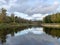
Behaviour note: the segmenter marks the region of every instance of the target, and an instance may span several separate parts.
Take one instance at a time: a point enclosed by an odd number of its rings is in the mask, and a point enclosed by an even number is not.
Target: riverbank
[[[11,23],[9,24],[5,23],[1,23],[0,26],[0,30],[5,29],[17,28],[20,27],[18,28],[22,27],[26,27],[26,25],[16,24],[18,23],[13,24]]]
[[[60,28],[60,24],[52,23],[45,23],[40,25],[43,27],[52,28]]]
[[[21,24],[17,23],[12,23],[6,24],[8,23],[1,23],[0,26],[0,30],[5,29],[17,28],[29,27],[30,27],[39,26],[35,24],[29,24],[19,23]]]

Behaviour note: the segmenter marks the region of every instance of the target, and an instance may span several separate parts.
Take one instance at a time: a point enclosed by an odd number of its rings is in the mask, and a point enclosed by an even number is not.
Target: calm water
[[[18,30],[15,30],[11,31],[11,29],[9,33],[7,33],[7,31],[2,31],[1,29],[0,34],[0,45],[60,45],[60,29],[53,29],[40,27],[34,27],[30,28],[26,28]],[[21,32],[21,30],[22,30],[22,31]]]

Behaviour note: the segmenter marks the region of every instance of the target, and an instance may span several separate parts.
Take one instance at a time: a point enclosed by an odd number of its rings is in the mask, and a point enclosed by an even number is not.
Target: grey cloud
[[[6,1],[5,0],[1,1],[3,0],[0,0],[0,5],[6,4]]]
[[[53,12],[58,8],[58,4],[54,4],[50,6],[44,5],[39,6],[41,5],[39,5],[35,7],[30,8],[26,11],[28,14],[32,14],[36,13],[37,15],[37,13],[44,14]]]
[[[28,14],[29,15],[36,14],[41,13],[39,14],[44,14],[53,12],[57,9],[59,5],[58,4],[48,5],[48,7],[45,3],[45,5],[41,4],[40,6],[40,3],[37,7],[37,5],[33,7],[30,6],[26,4],[27,2],[23,4],[22,4],[18,7],[14,7],[11,9],[15,8],[14,11],[16,11]],[[18,2],[17,5],[19,5]]]
[[[19,0],[18,2],[18,0],[15,2],[20,4],[28,1],[29,0]]]
[[[31,4],[35,6],[32,6],[28,4],[29,1],[32,1],[32,0],[12,0],[14,1],[11,0],[7,1],[9,0],[5,0],[8,8],[8,6],[10,6],[8,10],[10,12],[17,12],[24,13],[29,15],[38,14],[38,13],[42,14],[51,13],[55,11],[58,7],[59,6],[58,2],[54,1],[56,2],[51,5],[46,3],[50,0],[33,0],[33,2],[33,3]],[[36,4],[34,4],[34,1],[36,1]],[[32,2],[30,2],[30,3],[31,3]]]

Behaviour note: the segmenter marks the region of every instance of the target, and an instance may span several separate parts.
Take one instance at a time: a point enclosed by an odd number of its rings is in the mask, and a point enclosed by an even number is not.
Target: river
[[[2,33],[0,34],[1,35],[0,38],[1,42],[0,40],[0,45],[60,45],[60,31],[59,33],[60,30],[54,29],[55,30],[51,29],[47,29],[42,27],[34,27],[30,28],[26,28],[20,31],[14,32],[10,34],[4,35],[3,33],[3,36]],[[6,33],[6,32],[5,31],[5,33]]]

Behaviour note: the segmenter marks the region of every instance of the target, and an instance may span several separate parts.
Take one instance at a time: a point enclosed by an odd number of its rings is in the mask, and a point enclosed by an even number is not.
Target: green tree
[[[60,13],[56,13],[56,14],[49,15],[44,18],[43,21],[46,23],[60,23]]]

